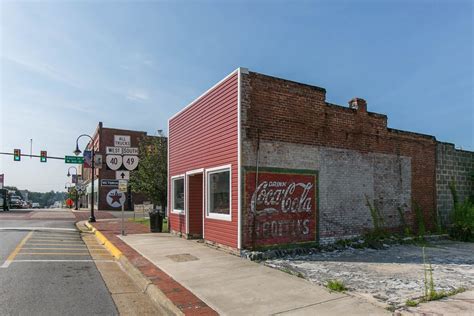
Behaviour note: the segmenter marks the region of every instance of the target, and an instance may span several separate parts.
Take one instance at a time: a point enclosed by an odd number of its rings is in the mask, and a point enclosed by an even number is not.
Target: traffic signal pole
[[[45,158],[50,159],[65,160],[65,158],[63,157],[58,157],[48,156]],[[40,158],[43,156],[39,155],[35,155],[21,154],[21,156],[29,157],[33,157]],[[14,153],[0,152],[0,155],[7,155],[12,156],[16,155]]]

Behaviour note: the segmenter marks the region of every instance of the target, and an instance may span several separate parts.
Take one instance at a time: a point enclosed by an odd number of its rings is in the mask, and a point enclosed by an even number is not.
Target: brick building
[[[114,199],[110,196],[117,196],[121,194],[118,190],[118,181],[116,178],[117,171],[127,171],[123,166],[116,170],[111,170],[107,165],[105,160],[107,152],[106,151],[107,147],[115,147],[115,142],[118,136],[124,136],[123,139],[131,141],[125,148],[138,148],[140,139],[147,136],[147,132],[102,127],[104,126],[100,121],[92,137],[94,141],[87,144],[87,150],[94,148],[96,154],[102,155],[103,159],[103,163],[99,169],[96,165],[94,180],[94,197],[96,209],[103,210],[121,210],[121,205],[116,198]],[[82,174],[83,180],[86,188],[85,195],[81,200],[82,207],[89,207],[90,203],[91,193],[92,170],[81,165],[79,173]],[[133,210],[133,204],[141,204],[146,198],[141,194],[133,193],[129,190],[125,204],[125,210]]]
[[[372,228],[374,224],[369,208],[377,208],[382,218],[381,223],[385,228],[395,231],[408,226],[415,230],[415,204],[421,209],[427,226],[433,230],[437,211],[436,171],[437,140],[432,136],[387,128],[387,116],[368,111],[366,100],[353,98],[347,107],[326,102],[326,91],[322,88],[264,75],[240,68],[233,72],[169,120],[169,214],[171,230],[187,237],[201,237],[210,242],[236,249],[309,242],[327,242],[358,235]]]

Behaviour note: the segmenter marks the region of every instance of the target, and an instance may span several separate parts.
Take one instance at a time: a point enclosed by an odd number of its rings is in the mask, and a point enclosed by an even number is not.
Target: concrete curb
[[[81,231],[85,231],[79,226],[82,223],[88,228],[90,233],[94,234],[100,243],[110,252],[113,257],[115,257],[123,269],[128,275],[139,287],[154,303],[157,308],[165,315],[185,315],[166,295],[133,265],[124,254],[98,230],[86,221],[75,223],[76,225]]]

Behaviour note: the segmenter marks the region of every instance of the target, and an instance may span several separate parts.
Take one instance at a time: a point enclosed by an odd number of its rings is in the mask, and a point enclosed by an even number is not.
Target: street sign
[[[138,155],[139,151],[140,150],[136,147],[132,147],[126,148],[127,147],[123,148],[122,149],[122,154],[125,155]]]
[[[126,135],[114,135],[114,146],[119,147],[130,147],[131,145],[130,136]]]
[[[110,186],[117,187],[119,183],[119,180],[107,179],[102,179],[101,182],[101,186]]]
[[[84,157],[80,156],[65,156],[65,163],[74,164],[83,164],[84,162]]]
[[[121,167],[122,163],[122,156],[118,155],[107,155],[106,158],[106,163],[108,167],[112,170],[117,170]]]
[[[0,189],[3,189],[4,185],[4,174],[0,174]]]
[[[137,168],[139,160],[138,156],[134,156],[124,155],[123,158],[123,163],[124,167],[128,170],[134,170]]]
[[[112,190],[108,192],[106,196],[106,200],[109,206],[116,208],[122,206],[125,202],[126,198],[125,194],[121,192],[117,189],[112,189]]]
[[[77,184],[76,187],[77,192],[80,193],[84,192],[85,191],[85,187],[81,184]]]
[[[116,171],[116,179],[119,180],[129,180],[130,176],[130,172],[128,171]]]
[[[101,169],[102,168],[103,160],[103,156],[100,154],[95,154],[94,157],[94,167],[98,169]]]
[[[92,151],[86,150],[88,151],[84,151],[83,155],[84,159],[83,166],[85,168],[92,168]]]
[[[128,181],[126,180],[118,180],[118,189],[119,191],[124,193],[127,192],[128,186]]]
[[[106,153],[107,155],[112,154],[114,154],[121,155],[122,153],[123,148],[121,147],[113,147],[107,146],[106,149]]]

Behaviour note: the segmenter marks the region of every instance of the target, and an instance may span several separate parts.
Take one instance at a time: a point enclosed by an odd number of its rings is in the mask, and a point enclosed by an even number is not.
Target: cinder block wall
[[[374,153],[362,153],[358,151],[280,142],[269,142],[265,141],[260,143],[260,166],[282,168],[318,170],[318,200],[319,232],[320,242],[325,243],[332,242],[343,237],[347,238],[358,235],[362,232],[373,228],[372,218],[366,201],[366,197],[377,206],[383,216],[386,228],[398,229],[402,223],[397,207],[401,209],[405,217],[410,218],[411,202],[411,158],[393,155]],[[243,164],[247,166],[254,166],[256,161],[255,148],[251,142],[245,141],[242,146]],[[243,231],[247,232],[251,227],[245,226]],[[249,217],[245,213],[244,218]]]
[[[441,142],[437,142],[436,184],[437,190],[437,209],[441,224],[446,225],[450,223],[450,214],[453,208],[453,202],[452,195],[449,188],[449,182],[454,181],[460,202],[464,201],[472,194],[474,189],[471,176],[474,171],[474,152],[455,149],[454,144]]]
[[[325,89],[251,72],[242,76],[241,89],[242,162],[244,166],[254,167],[257,143],[260,139],[261,158],[260,167],[300,168],[317,169],[320,174],[319,184],[320,196],[319,222],[321,239],[339,238],[362,233],[364,228],[370,226],[371,218],[365,199],[366,194],[380,207],[388,225],[394,226],[401,221],[396,207],[405,207],[406,220],[414,228],[415,215],[410,203],[415,200],[422,208],[428,229],[432,229],[436,212],[435,164],[436,140],[431,136],[387,128],[387,116],[367,111],[367,106],[364,100],[359,99],[360,103],[357,109],[327,103]]]

